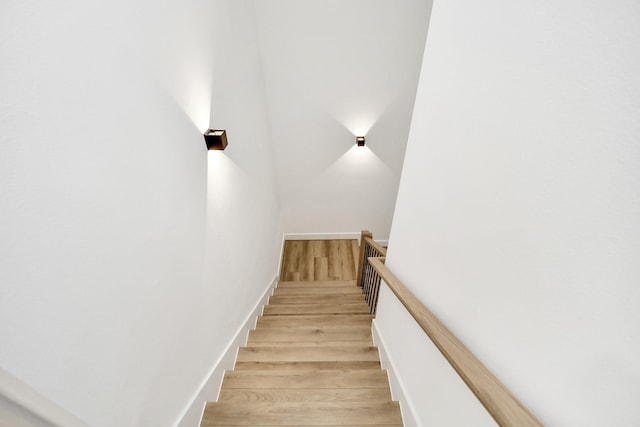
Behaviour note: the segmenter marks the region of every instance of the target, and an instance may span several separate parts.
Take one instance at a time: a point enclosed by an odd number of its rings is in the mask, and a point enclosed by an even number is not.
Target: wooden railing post
[[[366,230],[361,231],[361,235],[359,249],[359,260],[358,265],[356,282],[357,286],[362,287],[362,279],[363,269],[365,254],[365,247],[366,245],[365,238],[372,238],[372,232]]]

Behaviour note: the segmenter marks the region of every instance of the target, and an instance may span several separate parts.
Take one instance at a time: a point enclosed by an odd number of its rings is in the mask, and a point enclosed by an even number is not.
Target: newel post
[[[362,287],[362,279],[363,269],[365,254],[366,238],[372,238],[372,233],[366,229],[361,232],[361,236],[359,250],[359,259],[357,273],[357,277],[356,282],[357,286]]]

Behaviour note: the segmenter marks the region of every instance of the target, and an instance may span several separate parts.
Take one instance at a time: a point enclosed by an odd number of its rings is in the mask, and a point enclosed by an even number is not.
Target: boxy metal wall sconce
[[[363,136],[357,136],[356,139],[357,146],[364,146],[365,144],[365,137]]]
[[[204,137],[206,144],[208,150],[223,150],[227,147],[228,143],[227,139],[226,130],[209,129],[204,133]]]

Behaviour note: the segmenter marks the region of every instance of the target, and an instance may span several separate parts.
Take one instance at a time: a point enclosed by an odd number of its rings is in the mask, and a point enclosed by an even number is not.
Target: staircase
[[[378,351],[372,342],[371,329],[372,317],[355,280],[343,280],[343,276],[356,277],[347,267],[353,268],[353,251],[338,251],[325,257],[315,249],[314,256],[300,252],[300,258],[324,269],[339,264],[333,271],[348,271],[344,275],[336,274],[328,280],[288,280],[279,283],[258,321],[255,329],[250,332],[246,347],[240,348],[234,370],[225,373],[218,402],[207,403],[201,426],[402,426],[402,419],[398,403],[392,401],[386,371],[381,369]],[[281,277],[318,277],[317,273],[306,274],[302,271],[285,271],[287,252],[286,246]],[[299,268],[302,263],[294,263]]]

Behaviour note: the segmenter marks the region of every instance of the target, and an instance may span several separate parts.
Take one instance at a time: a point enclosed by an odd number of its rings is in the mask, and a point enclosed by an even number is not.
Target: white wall
[[[388,238],[425,39],[431,1],[413,0],[316,0],[312,1],[272,0],[257,3],[260,41],[263,57],[271,123],[274,140],[279,191],[282,209],[281,225],[284,233],[351,232],[369,229],[380,239]],[[355,135],[367,134],[366,148],[355,148]]]
[[[44,396],[92,426],[172,425],[177,419],[275,275],[277,265],[276,230],[278,214],[263,85],[256,42],[253,2],[232,0],[167,2],[83,1],[67,0],[50,5],[35,1],[5,2],[0,7],[0,148],[0,365]],[[229,129],[229,147],[224,153],[206,154],[202,133],[210,120],[212,125]]]
[[[374,341],[380,350],[382,367],[388,371],[393,400],[399,401],[403,416],[404,427],[425,426],[442,427],[453,426],[496,427],[496,423],[491,416],[436,346],[426,336],[424,332],[382,280],[376,317],[373,324]]]
[[[492,0],[483,2],[455,0],[434,2],[422,70],[390,240],[387,265],[546,425],[581,426],[634,426],[640,424],[640,329],[640,221],[640,49],[640,3],[632,1],[596,2],[573,1],[524,3]],[[400,318],[392,317],[379,327],[384,334],[401,334],[406,328]],[[420,364],[398,362],[399,375],[408,378]],[[407,391],[419,408],[425,399],[418,387]],[[398,361],[407,348],[392,348]],[[429,426],[429,412],[418,415]]]

